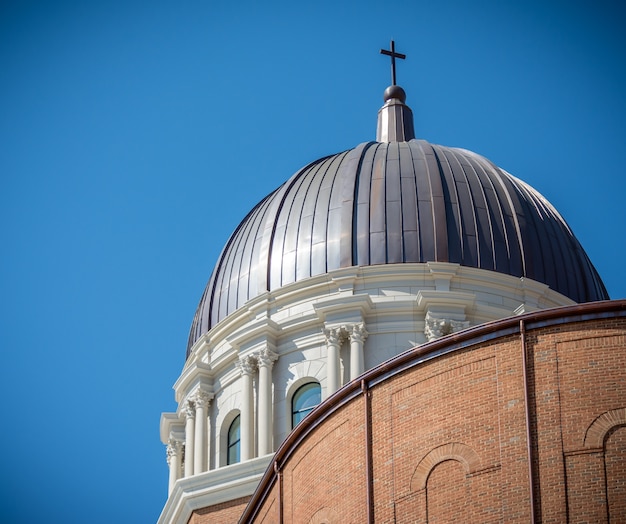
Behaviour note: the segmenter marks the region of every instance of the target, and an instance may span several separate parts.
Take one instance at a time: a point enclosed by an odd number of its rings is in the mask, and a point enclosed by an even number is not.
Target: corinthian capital
[[[253,355],[249,355],[242,357],[235,363],[240,370],[243,375],[252,375],[256,371],[257,367],[257,360]]]
[[[280,356],[269,348],[265,347],[259,351],[257,355],[258,363],[259,367],[264,366],[272,367],[271,366],[279,357]]]
[[[192,398],[196,408],[201,407],[206,407],[210,402],[213,399],[214,395],[201,389],[198,389]]]
[[[184,405],[182,411],[186,418],[195,418],[195,404],[193,400],[188,398]]]
[[[454,333],[458,332],[469,327],[470,323],[469,321],[464,321],[450,320],[450,322],[451,332]]]
[[[425,334],[428,340],[431,341],[446,335],[457,332],[469,327],[470,322],[457,320],[433,317],[429,311],[425,318]]]
[[[424,332],[428,341],[432,341],[444,335],[446,321],[445,320],[433,317],[430,313],[427,313],[425,320],[425,328]]]
[[[340,345],[342,337],[342,332],[341,328],[326,328],[323,330],[326,340],[327,345]]]
[[[182,455],[181,454],[183,443],[179,440],[170,438],[166,449],[167,457],[167,462],[169,466],[173,457]]]
[[[368,336],[368,332],[366,331],[364,323],[360,322],[362,323],[357,323],[350,326],[346,329],[350,336],[350,342],[359,342],[363,343]]]

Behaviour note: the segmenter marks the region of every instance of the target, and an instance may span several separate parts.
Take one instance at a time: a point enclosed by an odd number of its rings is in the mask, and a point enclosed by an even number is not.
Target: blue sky
[[[586,249],[613,298],[626,298],[625,260],[626,192],[623,155],[626,138],[626,40],[624,11],[614,2],[399,1],[375,2],[130,2],[3,2],[0,8],[0,225],[1,255],[0,386],[5,405],[0,441],[2,450],[0,522],[154,523],[166,499],[167,467],[158,431],[160,412],[176,410],[171,387],[183,366],[187,334],[198,301],[223,244],[247,211],[300,167],[313,160],[375,138],[376,113],[390,79],[388,59],[377,54],[394,37],[398,51],[409,57],[398,65],[398,83],[404,87],[415,116],[416,135],[431,142],[474,150],[535,187],[558,208]]]

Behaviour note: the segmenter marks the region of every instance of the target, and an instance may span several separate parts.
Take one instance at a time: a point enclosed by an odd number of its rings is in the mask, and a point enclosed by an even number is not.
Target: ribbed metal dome
[[[235,230],[221,254],[198,307],[190,333],[188,350],[202,334],[251,299],[266,291],[343,267],[401,263],[448,262],[536,280],[579,303],[607,299],[608,295],[602,281],[577,239],[554,207],[535,190],[481,156],[466,150],[433,145],[425,141],[413,139],[405,142],[368,142],[348,151],[321,159],[303,168],[256,206]]]

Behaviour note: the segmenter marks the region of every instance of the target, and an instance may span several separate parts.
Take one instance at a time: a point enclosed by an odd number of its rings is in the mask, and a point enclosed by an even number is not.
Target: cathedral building
[[[216,264],[193,319],[183,371],[174,386],[177,412],[162,414],[160,430],[169,466],[169,495],[159,523],[270,522],[301,523],[424,522],[509,522],[626,521],[626,301],[611,301],[591,261],[559,212],[536,190],[476,153],[415,139],[413,119],[404,90],[395,83],[395,60],[403,58],[391,45],[393,78],[379,113],[376,140],[307,164],[251,210],[228,240]]]

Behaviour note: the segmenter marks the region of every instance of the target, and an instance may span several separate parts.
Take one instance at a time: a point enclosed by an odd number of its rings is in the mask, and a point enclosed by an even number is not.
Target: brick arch
[[[584,447],[589,448],[603,448],[605,436],[614,427],[626,425],[626,407],[604,412],[593,421],[587,429],[584,439]]]
[[[464,467],[466,474],[471,474],[480,469],[480,458],[476,452],[470,447],[462,443],[455,442],[446,444],[433,449],[420,461],[415,470],[411,479],[410,486],[411,493],[425,488],[427,479],[433,468],[438,464],[446,460],[454,460],[460,462]]]
[[[309,521],[309,524],[339,524],[340,520],[338,513],[333,509],[328,507],[324,507],[319,510],[313,515]]]

